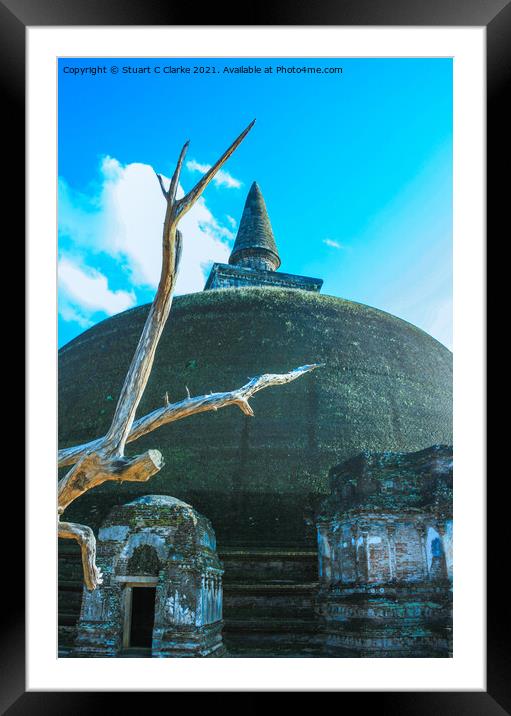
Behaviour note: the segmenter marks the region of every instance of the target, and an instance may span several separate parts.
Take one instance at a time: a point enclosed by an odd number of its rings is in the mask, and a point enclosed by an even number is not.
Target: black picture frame
[[[215,4],[203,6],[199,13],[192,4],[142,0],[0,0],[0,72],[4,113],[8,126],[4,131],[4,168],[9,167],[8,199],[4,204],[10,214],[19,217],[14,236],[19,235],[25,210],[23,203],[25,124],[24,90],[25,82],[25,31],[28,26],[100,25],[246,25],[485,26],[487,31],[487,185],[488,235],[497,242],[506,224],[509,186],[501,181],[501,169],[507,169],[509,118],[504,109],[507,89],[511,86],[511,3],[507,0],[431,0],[324,0],[315,3],[285,2],[263,2],[241,6],[235,10]],[[505,539],[506,521],[499,519],[500,490],[499,486],[488,491],[488,537],[487,568],[489,576],[487,603],[487,692],[341,692],[339,708],[346,708],[349,700],[353,700],[352,708],[374,708],[382,714],[430,714],[487,715],[511,713],[509,626],[509,608],[503,608],[501,588],[507,591],[496,575],[502,572]],[[16,584],[16,589],[5,588],[2,595],[7,601],[0,611],[5,622],[0,635],[0,710],[9,714],[81,714],[95,710],[100,713],[111,707],[119,711],[121,693],[25,692],[25,606],[21,586],[24,582],[24,549],[22,532],[18,529],[7,543],[10,555],[1,558],[8,561],[8,585]],[[24,487],[17,460],[14,475],[8,476],[8,504],[21,506],[24,501]],[[129,693],[131,705],[138,694]]]

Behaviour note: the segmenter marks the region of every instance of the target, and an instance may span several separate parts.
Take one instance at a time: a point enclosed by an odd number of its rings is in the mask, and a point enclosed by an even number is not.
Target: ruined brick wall
[[[365,453],[331,470],[331,495],[325,502],[317,524],[320,589],[317,604],[318,614],[323,618],[326,644],[345,651],[344,655],[373,656],[449,656],[452,645],[452,447],[434,446],[415,453]]]
[[[318,527],[319,571],[320,578],[327,586],[334,583],[345,584],[357,583],[416,582],[430,579],[441,580],[452,578],[452,570],[448,574],[446,552],[452,551],[452,519],[437,519],[433,516],[413,514],[361,513],[348,514],[344,521],[333,520]]]

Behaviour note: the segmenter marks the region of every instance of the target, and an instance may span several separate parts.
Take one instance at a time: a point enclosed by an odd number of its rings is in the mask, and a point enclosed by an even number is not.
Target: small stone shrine
[[[103,584],[94,591],[84,590],[74,649],[71,657],[113,657],[127,655],[162,657],[197,657],[218,656],[223,653],[222,635],[222,566],[217,556],[215,535],[210,522],[187,504],[169,496],[147,495],[125,505],[114,508],[100,529],[97,544],[97,564],[103,574]]]
[[[331,494],[324,502],[317,521],[320,588],[317,601],[317,612],[323,622],[324,642],[329,655],[369,657],[447,657],[452,655],[452,447],[436,445],[417,452],[365,452],[329,470]]]

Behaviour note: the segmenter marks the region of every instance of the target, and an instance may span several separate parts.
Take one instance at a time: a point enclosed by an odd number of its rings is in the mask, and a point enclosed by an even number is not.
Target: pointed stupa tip
[[[233,249],[228,263],[248,268],[274,271],[278,269],[281,263],[264,199],[258,183],[254,180],[248,193]]]

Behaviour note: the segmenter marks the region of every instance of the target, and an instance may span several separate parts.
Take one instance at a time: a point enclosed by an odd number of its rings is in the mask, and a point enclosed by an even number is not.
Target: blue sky
[[[264,195],[282,260],[281,271],[324,278],[323,293],[366,303],[410,321],[452,348],[452,62],[448,59],[203,59],[63,59],[59,60],[59,346],[109,315],[152,300],[159,275],[161,229],[165,207],[154,172],[169,177],[184,140],[191,141],[180,184],[186,192],[254,117],[257,124],[225,166],[219,180],[208,187],[200,203],[183,219],[184,248],[177,293],[202,290],[212,262],[227,260],[250,184],[256,179]],[[155,74],[155,67],[200,65],[216,68],[215,74]],[[342,74],[275,73],[277,66],[343,67]],[[273,73],[233,74],[222,70],[243,65],[273,67]],[[93,66],[106,66],[105,74],[71,74],[68,69]],[[123,74],[123,66],[150,67],[151,73]]]

